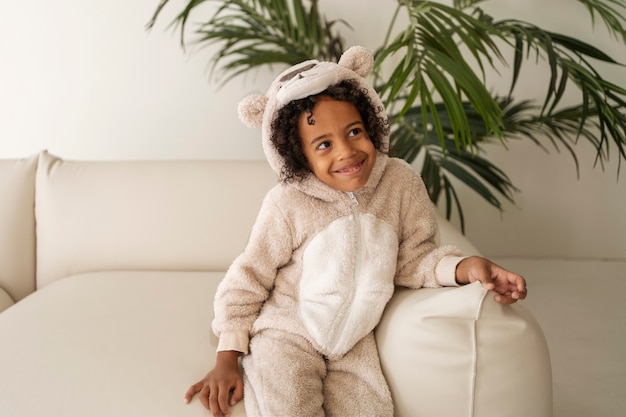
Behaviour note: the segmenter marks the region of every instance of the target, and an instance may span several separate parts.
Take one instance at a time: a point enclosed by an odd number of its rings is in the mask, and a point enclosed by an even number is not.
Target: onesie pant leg
[[[307,340],[299,336],[275,330],[266,330],[251,338],[249,354],[243,357],[244,377],[244,401],[247,417],[393,417],[393,405],[389,388],[381,370],[377,347],[373,333],[368,334],[345,355],[338,359],[329,360],[315,350]]]
[[[359,341],[347,354],[337,360],[328,360],[327,365],[327,375],[325,380],[324,389],[326,416],[331,417],[347,416],[354,417],[393,417],[393,404],[389,388],[381,369],[377,346],[372,332]]]
[[[326,374],[326,364],[324,358],[302,337],[275,330],[265,330],[251,338],[249,352],[243,359],[244,377],[244,403],[247,417],[324,417],[323,381]]]

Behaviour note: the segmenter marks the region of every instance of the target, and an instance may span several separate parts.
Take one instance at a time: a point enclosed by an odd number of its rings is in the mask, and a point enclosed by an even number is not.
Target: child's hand
[[[466,284],[477,281],[481,282],[485,289],[496,291],[495,300],[502,304],[512,304],[518,300],[526,298],[527,292],[526,283],[523,277],[507,270],[484,258],[476,256],[472,256],[463,260],[457,265],[456,272],[456,281],[461,284]]]
[[[229,408],[233,406],[243,398],[243,381],[238,366],[238,360],[239,352],[231,351],[222,351],[218,353],[215,367],[200,381],[191,386],[185,394],[185,402],[188,404],[196,393],[200,393],[199,398],[204,407],[211,411],[214,417],[226,417],[230,416],[230,412]]]

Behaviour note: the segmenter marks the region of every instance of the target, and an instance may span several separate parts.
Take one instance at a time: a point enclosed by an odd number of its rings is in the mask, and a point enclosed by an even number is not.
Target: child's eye
[[[359,135],[362,131],[362,129],[360,128],[355,128],[349,131],[349,137],[353,137]]]
[[[326,141],[323,142],[322,142],[318,145],[318,149],[321,150],[328,149],[326,148],[330,147],[330,142]]]

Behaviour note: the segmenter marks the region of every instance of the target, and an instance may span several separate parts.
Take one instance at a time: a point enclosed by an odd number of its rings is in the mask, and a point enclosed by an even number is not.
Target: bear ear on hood
[[[238,105],[238,114],[240,119],[247,127],[252,128],[260,127],[262,124],[264,112],[268,102],[268,96],[257,94],[253,94],[244,98]]]
[[[366,49],[360,46],[352,46],[342,54],[338,62],[339,65],[349,69],[364,78],[369,75],[373,67],[374,59],[372,54]]]

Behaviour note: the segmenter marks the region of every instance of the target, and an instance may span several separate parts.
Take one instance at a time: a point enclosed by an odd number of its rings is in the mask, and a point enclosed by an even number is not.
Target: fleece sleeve
[[[275,203],[271,191],[264,200],[244,251],[233,263],[218,287],[214,303],[215,314],[212,325],[214,333],[220,338],[218,350],[233,350],[247,353],[250,330],[271,290],[278,270],[290,260],[292,249],[292,238],[289,227],[282,214],[279,205]]]
[[[435,238],[437,231],[437,223],[434,208],[421,178],[411,170],[404,179],[403,195],[401,207],[401,213],[402,224],[400,230],[400,237],[397,270],[395,284],[411,288],[430,287],[453,286],[457,285],[455,277],[456,266],[463,258],[456,247],[447,245],[438,247],[435,242]]]

